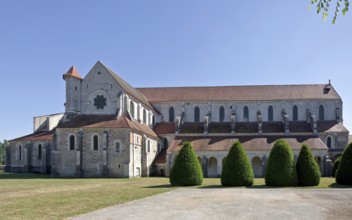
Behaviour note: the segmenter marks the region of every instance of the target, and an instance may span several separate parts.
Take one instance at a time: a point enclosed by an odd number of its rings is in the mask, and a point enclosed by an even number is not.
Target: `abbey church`
[[[218,177],[221,173],[223,161],[234,141],[240,141],[248,155],[256,177],[265,177],[266,162],[275,141],[281,138],[288,142],[296,160],[302,144],[307,144],[311,149],[323,175],[330,175],[332,162],[342,153],[348,142],[349,132],[343,125],[342,100],[330,82],[326,84],[304,85],[217,86],[213,87],[181,87],[135,88],[107,67],[98,61],[83,79],[75,67],[71,67],[63,76],[66,83],[66,100],[64,113],[33,117],[34,133],[11,140],[6,152],[6,162],[5,171],[10,172],[26,172],[47,173],[53,176],[70,177],[122,177],[131,178],[143,176],[168,176],[176,156],[184,141],[190,141],[197,155],[205,177]]]

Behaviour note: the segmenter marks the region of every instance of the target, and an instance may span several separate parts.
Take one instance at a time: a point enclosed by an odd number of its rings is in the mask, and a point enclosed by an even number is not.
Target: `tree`
[[[5,164],[5,161],[6,149],[9,145],[9,142],[6,140],[4,140],[3,144],[1,141],[0,144],[0,164],[3,164],[1,165]]]
[[[332,176],[335,177],[336,173],[337,170],[341,161],[341,157],[337,157],[339,158],[335,160],[333,167]]]
[[[246,153],[243,148],[240,142],[238,141],[233,144],[233,145],[229,151],[223,166],[221,177],[221,184],[224,186],[249,186],[253,185],[254,180],[254,176],[251,164]]]
[[[283,140],[279,140],[275,142],[275,143],[270,153],[268,160],[266,171],[265,179],[266,185],[271,186],[296,186],[298,183],[297,173],[295,168],[294,159],[292,154],[291,149],[288,144],[288,143]]]
[[[325,20],[328,18],[329,8],[332,7],[331,4],[332,0],[311,0],[311,4],[314,5],[316,5],[317,10],[317,14],[320,14],[322,11],[322,15],[324,21]],[[334,24],[341,9],[342,9],[342,14],[345,15],[349,8],[349,0],[336,0],[336,6],[334,16],[332,22]]]
[[[201,185],[203,181],[203,175],[202,170],[195,153],[190,143],[188,142],[184,142],[182,148],[177,156],[174,164],[171,170],[170,177],[170,183],[175,186],[186,186]]]
[[[345,149],[342,154],[340,163],[337,169],[335,177],[336,178],[336,182],[340,184],[351,185],[352,185],[352,141]]]
[[[296,167],[297,171],[299,185],[304,186],[315,186],[319,185],[320,180],[320,176],[321,176],[318,164],[316,162],[312,153],[307,145],[303,145],[301,148],[297,161]]]

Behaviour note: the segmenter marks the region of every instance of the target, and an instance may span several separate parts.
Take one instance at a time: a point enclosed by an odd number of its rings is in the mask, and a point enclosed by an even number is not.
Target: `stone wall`
[[[53,150],[53,165],[58,175],[63,176],[72,176],[95,177],[101,177],[105,176],[116,177],[129,177],[133,176],[131,173],[130,160],[130,141],[129,139],[130,133],[129,129],[122,128],[118,129],[99,129],[86,128],[82,129],[57,129],[56,133],[57,145],[58,146],[57,151]],[[69,150],[69,135],[75,135],[76,139],[75,150]],[[94,136],[98,136],[98,149],[94,150]],[[117,151],[116,143],[119,143],[119,150]]]
[[[6,158],[6,171],[11,172],[26,172],[45,173],[49,173],[51,165],[50,156],[52,141],[12,141],[7,149]],[[41,145],[41,155],[39,155],[40,151],[39,150],[39,145]]]

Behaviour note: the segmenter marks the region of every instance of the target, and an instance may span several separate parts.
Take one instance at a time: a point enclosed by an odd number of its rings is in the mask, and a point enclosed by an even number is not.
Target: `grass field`
[[[93,178],[88,179],[68,178],[51,178],[45,175],[27,174],[12,174],[0,172],[0,219],[61,219],[71,216],[84,213],[98,209],[154,195],[176,189],[176,187],[170,186],[168,178],[153,178],[121,179]],[[203,188],[215,188],[220,187],[220,178],[205,178],[202,186],[197,186]],[[319,186],[314,188],[345,187],[335,184],[334,178],[322,178]],[[264,179],[258,178],[252,188],[269,188],[265,186]]]

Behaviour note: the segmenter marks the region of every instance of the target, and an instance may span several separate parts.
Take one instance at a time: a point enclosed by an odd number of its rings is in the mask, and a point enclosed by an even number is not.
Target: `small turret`
[[[63,78],[66,82],[66,98],[65,109],[66,115],[76,114],[80,114],[81,110],[81,83],[82,79],[76,68],[73,65],[64,75],[63,73]]]

